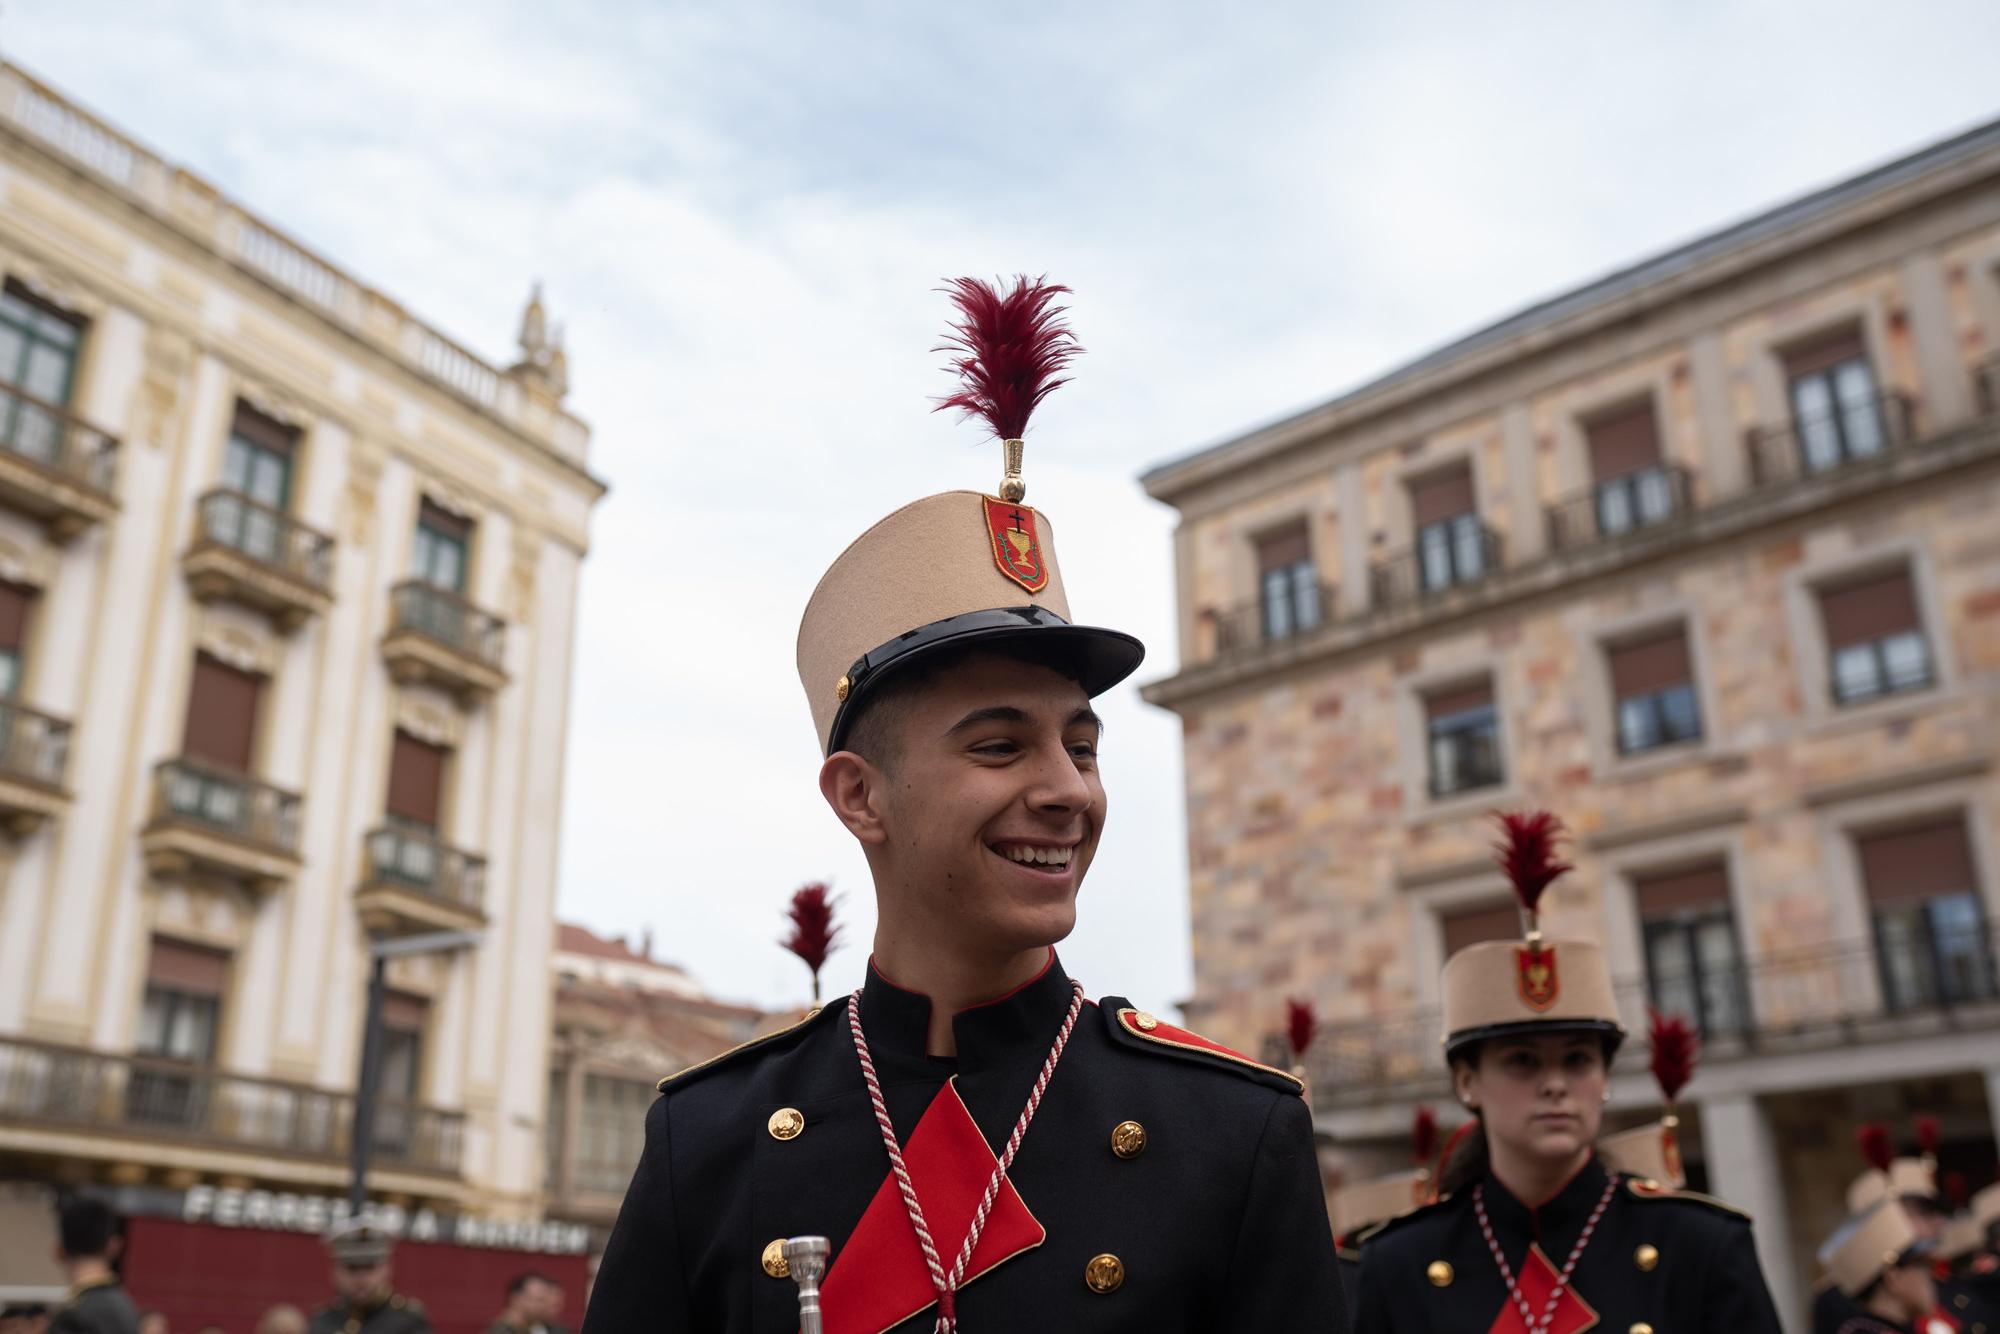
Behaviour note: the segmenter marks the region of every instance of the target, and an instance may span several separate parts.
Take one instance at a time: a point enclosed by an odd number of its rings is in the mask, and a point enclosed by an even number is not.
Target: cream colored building
[[[1489,810],[1546,804],[1569,820],[1578,872],[1553,892],[1553,929],[1603,940],[1637,1031],[1649,1001],[1690,1013],[1706,1029],[1708,1057],[1690,1092],[1695,1178],[1756,1213],[1763,1258],[1795,1326],[1814,1247],[1838,1221],[1859,1121],[1889,1119],[1907,1151],[1914,1112],[1941,1116],[1945,1167],[1990,1181],[2000,1109],[2000,780],[2000,123],[1955,138],[1542,303],[1316,408],[1150,471],[1147,491],[1176,508],[1180,668],[1145,694],[1182,717],[1185,735],[1195,987],[1189,1019],[1225,1042],[1268,1050],[1288,996],[1314,997],[1325,1026],[1309,1057],[1321,1125],[1347,1146],[1353,1171],[1399,1164],[1413,1103],[1450,1107],[1437,1047],[1439,967],[1456,945],[1519,929],[1489,855]],[[1614,1113],[1631,1120],[1655,1108],[1639,1042],[1616,1080]]]
[[[587,469],[588,427],[565,407],[564,357],[532,302],[517,366],[491,367],[397,304],[17,68],[0,65],[0,824],[0,1177],[342,1195],[371,935],[480,931],[474,948],[396,960],[390,969],[374,1190],[402,1203],[519,1219],[540,1213],[557,842],[579,571],[601,482]]]

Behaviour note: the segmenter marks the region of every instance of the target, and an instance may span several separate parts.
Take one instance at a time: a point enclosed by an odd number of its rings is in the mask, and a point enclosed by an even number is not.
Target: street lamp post
[[[366,1201],[366,1178],[374,1145],[375,1126],[381,1069],[381,1021],[386,991],[386,967],[390,958],[471,948],[483,939],[482,931],[442,931],[395,939],[371,937],[369,944],[370,970],[351,1136],[351,1175],[349,1198],[350,1214],[359,1215]]]

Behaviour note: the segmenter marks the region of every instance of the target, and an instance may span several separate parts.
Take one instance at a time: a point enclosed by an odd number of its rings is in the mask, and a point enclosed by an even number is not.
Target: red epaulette
[[[1165,1022],[1117,997],[1108,997],[1099,1003],[1115,1040],[1128,1047],[1165,1054],[1180,1055],[1212,1068],[1231,1069],[1288,1092],[1303,1093],[1304,1084],[1294,1075],[1251,1058],[1193,1032]]]

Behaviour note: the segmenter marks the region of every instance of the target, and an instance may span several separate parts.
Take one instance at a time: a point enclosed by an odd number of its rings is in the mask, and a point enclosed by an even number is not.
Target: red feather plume
[[[1857,1144],[1864,1160],[1876,1170],[1887,1173],[1894,1159],[1894,1152],[1888,1127],[1880,1123],[1872,1123],[1861,1126],[1857,1132]]]
[[[1939,1125],[1936,1116],[1925,1114],[1913,1118],[1914,1133],[1920,1153],[1935,1158],[1938,1151],[1940,1139]]]
[[[1681,1016],[1664,1016],[1655,1008],[1650,1011],[1651,1070],[1667,1103],[1672,1104],[1692,1078],[1699,1055],[1699,1041],[1687,1019]]]
[[[1537,912],[1539,901],[1550,884],[1573,868],[1556,857],[1555,844],[1566,832],[1561,819],[1547,811],[1528,812],[1495,812],[1493,817],[1501,827],[1502,841],[1495,845],[1496,860],[1508,879],[1523,908],[1531,914]]]
[[[1023,439],[1031,415],[1052,390],[1069,381],[1061,373],[1082,349],[1063,320],[1067,308],[1053,304],[1058,296],[1070,292],[1069,288],[1017,274],[1010,289],[971,277],[948,280],[945,289],[961,317],[950,325],[952,333],[937,350],[953,354],[948,369],[959,378],[961,389],[938,402],[936,410],[959,409],[966,418],[983,418],[997,440]]]
[[[1317,1028],[1317,1022],[1314,1006],[1311,1000],[1287,999],[1286,1004],[1287,1017],[1286,1026],[1287,1038],[1295,1059],[1301,1059],[1310,1045]]]
[[[785,915],[791,924],[791,932],[779,943],[806,963],[812,974],[815,1001],[819,1000],[819,973],[829,955],[838,946],[842,929],[834,920],[835,901],[827,884],[816,882],[803,886],[793,895]]]
[[[1412,1131],[1412,1148],[1413,1160],[1419,1168],[1428,1168],[1437,1151],[1439,1130],[1435,1114],[1428,1105],[1418,1105],[1415,1110]]]

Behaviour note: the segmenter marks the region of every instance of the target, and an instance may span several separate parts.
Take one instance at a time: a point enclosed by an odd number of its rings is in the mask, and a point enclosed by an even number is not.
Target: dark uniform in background
[[[115,1276],[108,1275],[100,1279],[84,1281],[73,1287],[65,1303],[52,1314],[48,1326],[49,1334],[138,1334],[138,1310]]]
[[[433,1327],[419,1300],[396,1293],[386,1284],[380,1292],[367,1299],[358,1301],[339,1297],[313,1315],[308,1325],[309,1334],[433,1334]],[[393,1240],[387,1233],[357,1218],[342,1225],[328,1237],[327,1246],[336,1266],[386,1265],[393,1253]]]

